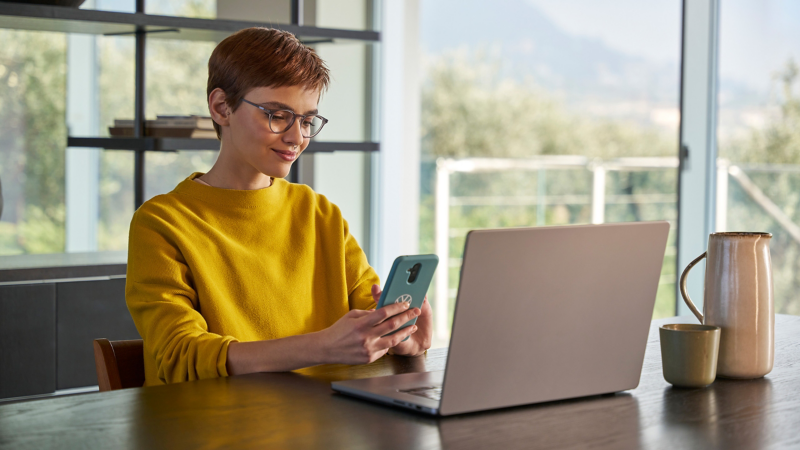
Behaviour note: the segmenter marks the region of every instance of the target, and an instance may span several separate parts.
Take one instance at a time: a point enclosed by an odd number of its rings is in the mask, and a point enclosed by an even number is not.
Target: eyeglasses
[[[242,98],[242,101],[260,109],[267,115],[270,130],[274,133],[279,134],[286,132],[294,125],[295,121],[298,117],[301,119],[301,130],[303,138],[311,138],[317,135],[328,121],[328,119],[316,114],[301,115],[289,110],[271,110]]]

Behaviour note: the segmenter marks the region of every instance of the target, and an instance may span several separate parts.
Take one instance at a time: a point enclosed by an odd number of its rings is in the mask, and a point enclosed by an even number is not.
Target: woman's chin
[[[290,172],[291,164],[281,164],[281,166],[275,167],[264,168],[264,170],[261,170],[262,174],[274,178],[287,178]]]

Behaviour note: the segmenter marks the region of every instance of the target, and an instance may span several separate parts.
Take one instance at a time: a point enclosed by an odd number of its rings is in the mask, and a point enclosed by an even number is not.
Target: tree
[[[423,157],[420,218],[421,251],[433,251],[434,202],[433,198],[434,160],[439,157],[458,158],[474,157],[527,158],[539,155],[575,155],[606,159],[635,156],[677,156],[677,130],[669,131],[637,123],[591,117],[567,110],[555,97],[542,89],[531,79],[520,81],[501,77],[498,64],[477,55],[450,54],[437,59],[428,67],[422,93],[422,151]],[[588,223],[591,219],[592,174],[588,170],[573,169],[532,172],[516,171],[451,175],[450,190],[451,196],[480,198],[484,204],[465,204],[450,210],[450,256],[459,257],[463,248],[465,230],[477,228],[492,228],[546,224]],[[673,169],[633,172],[618,171],[607,174],[607,194],[627,196],[659,194],[676,198],[677,172]],[[606,220],[610,222],[666,219],[675,220],[676,202],[640,204],[633,201],[606,207]],[[543,208],[531,202],[510,206],[493,204],[492,199],[514,197],[518,199],[531,198],[539,194],[542,187],[549,198],[573,199],[548,204]],[[671,315],[674,311],[674,286],[665,286],[659,293],[656,316]],[[674,276],[675,265],[673,252],[666,256],[663,273]],[[458,267],[450,267],[450,280],[455,283],[459,276]]]
[[[0,41],[13,44],[0,47],[0,85],[6,85],[0,91],[0,170],[4,183],[6,201],[3,225],[0,229],[0,250],[4,253],[43,253],[62,252],[64,247],[64,150],[66,131],[65,119],[66,41],[63,34],[6,30],[0,30]]]
[[[605,158],[628,156],[675,156],[677,152],[677,134],[635,123],[591,118],[567,111],[560,103],[529,79],[524,82],[500,78],[499,64],[487,60],[479,54],[472,57],[451,53],[438,59],[430,65],[423,88],[422,115],[422,153],[430,157],[443,156],[457,158],[475,156],[488,157],[521,158],[537,155],[568,154]]]
[[[800,67],[791,57],[774,77],[777,92],[774,100],[778,107],[778,115],[770,120],[764,128],[752,128],[748,137],[731,142],[729,146],[722,148],[720,153],[732,160],[737,162],[752,163],[766,162],[776,164],[800,164],[800,98],[794,92],[796,85],[800,83]]]
[[[776,115],[762,128],[751,128],[745,137],[721,146],[720,154],[738,164],[767,163],[773,165],[782,165],[788,169],[800,165],[800,98],[794,92],[800,82],[800,71],[797,63],[790,58],[774,78]],[[773,266],[774,291],[776,312],[800,315],[800,302],[796,294],[800,288],[800,245],[733,181],[729,186],[728,215],[728,229],[772,232],[773,236],[770,246]],[[747,174],[759,188],[795,223],[800,223],[800,172],[751,171]]]
[[[66,34],[30,31],[0,30],[0,40],[5,43],[0,50],[0,177],[3,181],[5,205],[0,230],[0,254],[39,253],[57,253],[65,251],[65,153],[67,132],[65,121],[66,95]],[[205,98],[206,64],[215,43],[150,39],[147,45],[147,85],[146,102],[148,119],[158,114],[207,114]],[[133,210],[133,154],[121,151],[104,151],[101,157],[99,248],[103,250],[124,250],[127,246],[128,227]],[[134,92],[133,37],[98,37],[100,76],[101,128],[112,124],[115,118],[133,118]],[[216,152],[147,155],[148,194],[166,192],[193,171],[206,170],[216,158]],[[214,0],[184,0],[156,4],[156,13],[204,17],[214,17]]]

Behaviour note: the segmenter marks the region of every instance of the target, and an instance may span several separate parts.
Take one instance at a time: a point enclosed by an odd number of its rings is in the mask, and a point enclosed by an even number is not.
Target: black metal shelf
[[[17,255],[9,257],[0,258],[0,285],[19,282],[78,278],[124,276],[126,273],[127,251],[102,251],[98,252],[74,253],[39,254]]]
[[[132,137],[67,137],[67,147],[103,148],[109,150],[127,150],[138,151],[219,150],[220,141],[216,139],[170,138],[144,137],[140,138]],[[357,151],[362,152],[379,151],[380,145],[376,142],[328,142],[312,140],[304,152],[309,153],[343,151]]]
[[[0,0],[0,28],[24,30],[105,35],[132,35],[135,39],[135,75],[134,136],[113,138],[89,137],[67,137],[67,146],[134,151],[134,203],[137,208],[144,202],[145,170],[145,154],[150,151],[219,150],[219,141],[214,139],[165,138],[145,137],[145,61],[146,39],[161,39],[205,41],[219,42],[231,34],[242,29],[259,26],[265,26],[290,32],[308,44],[316,43],[320,44],[343,40],[368,44],[381,41],[380,32],[310,27],[302,25],[303,0],[291,0],[292,10],[292,25],[220,19],[206,19],[153,15],[145,14],[145,0],[136,0],[136,13],[126,13],[31,4],[11,3]],[[355,151],[364,152],[379,151],[379,144],[375,142],[323,142],[311,141],[305,152]],[[297,181],[297,170],[294,166],[289,175],[290,180]]]
[[[146,32],[150,38],[157,39],[208,41],[218,42],[234,32],[246,28],[257,26],[265,26],[291,32],[301,39],[310,43],[315,41],[346,40],[368,42],[380,42],[380,33],[375,31],[367,31],[323,28],[286,24],[255,22],[219,19],[206,19],[153,15],[138,13],[126,13],[29,4],[0,2],[0,28],[40,31],[61,32],[89,34],[134,34],[137,28]]]

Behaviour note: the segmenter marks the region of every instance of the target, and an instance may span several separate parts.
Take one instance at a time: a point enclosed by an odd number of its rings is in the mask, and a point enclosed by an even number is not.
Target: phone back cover
[[[411,307],[421,308],[422,304],[430,285],[439,260],[438,256],[432,255],[420,255],[400,256],[395,261],[384,289],[379,307],[402,301],[411,301]],[[418,263],[421,264],[416,280],[412,283],[408,283],[411,268]],[[416,319],[404,324],[401,328],[409,326],[415,323]]]

